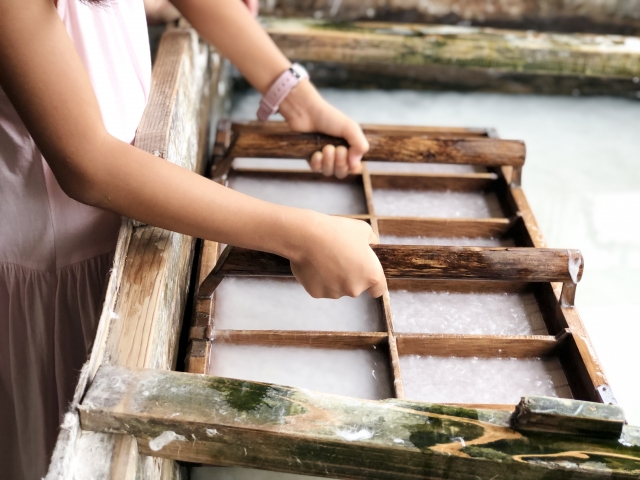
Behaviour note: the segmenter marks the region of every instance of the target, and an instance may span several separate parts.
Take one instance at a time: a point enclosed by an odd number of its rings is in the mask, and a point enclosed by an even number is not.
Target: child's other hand
[[[307,211],[310,217],[301,239],[299,250],[289,258],[293,274],[311,296],[318,298],[339,298],[343,296],[357,297],[366,290],[374,299],[380,296],[388,289],[382,267],[376,255],[370,247],[371,244],[378,243],[378,239],[368,223],[359,220],[325,215]]]
[[[315,152],[309,160],[312,171],[321,172],[326,176],[334,175],[338,178],[342,179],[350,173],[360,173],[362,157],[369,149],[369,145],[359,125],[323,99],[309,80],[302,80],[291,92],[280,105],[279,111],[287,121],[292,130],[302,132],[318,132],[343,138],[347,141],[350,147],[327,145],[321,151]]]

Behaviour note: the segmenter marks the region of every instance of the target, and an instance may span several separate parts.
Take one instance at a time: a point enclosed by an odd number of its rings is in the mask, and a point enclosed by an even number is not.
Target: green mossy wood
[[[604,33],[640,34],[640,0],[511,0],[504,2],[477,0],[343,0],[339,2],[332,0],[262,0],[261,13],[283,17],[329,18],[335,21],[353,21],[357,20],[456,24],[463,22],[468,24],[534,30]]]
[[[414,480],[419,479],[605,479],[639,478],[640,474],[640,430],[626,426],[621,439],[615,439],[516,431],[509,428],[509,412],[458,408],[400,400],[368,401],[267,384],[176,372],[134,369],[102,365],[80,408],[82,429],[129,434],[137,436],[140,452],[172,459],[221,465],[235,465],[333,478]],[[149,442],[166,431],[175,432],[162,436],[175,439],[166,444],[152,444],[156,450],[150,449]]]
[[[350,64],[393,65],[397,68],[439,65],[509,72],[554,75],[573,75],[629,79],[640,76],[640,38],[608,35],[546,33],[473,27],[380,23],[335,23],[298,19],[266,19],[265,24],[270,35],[288,57],[300,61],[317,61]]]
[[[541,431],[581,435],[597,436],[617,439],[621,436],[625,422],[624,414],[620,406],[547,397],[524,397],[516,408],[512,420],[512,424],[515,429],[521,431]]]

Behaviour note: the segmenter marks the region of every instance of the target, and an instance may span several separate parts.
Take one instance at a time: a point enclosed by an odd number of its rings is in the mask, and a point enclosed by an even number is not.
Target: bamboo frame
[[[420,156],[434,162],[450,162],[452,158],[446,151],[455,142],[490,139],[492,151],[504,153],[489,158],[476,155],[461,156],[458,161],[485,166],[487,171],[470,174],[426,174],[372,173],[365,167],[361,175],[352,176],[345,180],[362,186],[368,213],[357,217],[371,223],[375,231],[387,234],[450,236],[496,236],[510,238],[519,248],[489,248],[379,245],[373,247],[382,262],[390,288],[414,289],[435,288],[447,291],[485,291],[528,290],[533,292],[544,317],[548,334],[516,337],[497,337],[474,335],[409,334],[396,331],[387,294],[380,300],[388,337],[385,344],[389,357],[395,396],[403,399],[404,389],[399,364],[399,355],[418,354],[524,358],[553,356],[560,359],[574,398],[609,403],[612,398],[606,380],[573,305],[575,286],[568,267],[572,258],[579,266],[576,280],[580,279],[584,262],[578,251],[547,249],[518,182],[524,159],[524,144],[498,139],[493,131],[451,129],[412,128],[403,133],[402,127],[366,126],[366,134],[375,138],[373,152],[368,159],[398,161],[392,154],[394,145],[415,144],[415,138],[431,140],[426,149],[439,144],[435,154]],[[216,330],[214,324],[215,290],[225,276],[291,276],[288,261],[274,255],[228,247],[221,252],[217,246],[218,262],[207,277],[203,277],[198,290],[194,322],[190,335],[192,347],[187,360],[189,372],[206,374],[209,354],[213,339],[233,344],[308,346],[315,348],[332,348],[332,338],[338,341],[338,348],[362,348],[360,333],[241,331]],[[264,178],[333,182],[314,173],[289,170],[232,169],[234,157],[273,157],[285,145],[292,150],[284,154],[287,158],[308,156],[330,139],[321,135],[295,134],[278,122],[262,123],[224,124],[223,144],[219,145],[214,167],[216,180],[225,183],[237,175]],[[484,219],[456,219],[380,217],[375,214],[372,198],[373,188],[489,190],[498,195],[505,217]],[[510,409],[514,406],[496,405],[501,409]]]

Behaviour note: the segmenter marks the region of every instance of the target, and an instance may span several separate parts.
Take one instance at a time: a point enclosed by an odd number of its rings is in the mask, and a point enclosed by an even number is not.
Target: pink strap
[[[272,85],[266,94],[261,100],[257,114],[259,121],[266,121],[273,114],[277,112],[281,103],[296,85],[305,78],[308,78],[308,73],[301,65],[294,63],[291,67],[281,74]]]

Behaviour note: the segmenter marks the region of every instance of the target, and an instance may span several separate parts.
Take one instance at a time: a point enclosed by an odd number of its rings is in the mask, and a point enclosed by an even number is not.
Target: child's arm
[[[370,228],[365,222],[322,215],[314,212],[270,204],[228,189],[116,139],[106,131],[90,80],[51,0],[0,0],[0,83],[50,166],[63,190],[74,199],[164,228],[207,239],[271,252],[290,258],[295,275],[312,295],[326,297],[356,295],[365,290],[378,297],[386,287],[382,268],[368,244],[376,240]]]
[[[263,94],[265,93],[280,74],[290,67],[291,63],[276,46],[268,35],[239,0],[170,0],[174,4],[203,37],[211,43],[238,68],[252,85]],[[334,174],[339,178],[344,178],[349,171],[353,173],[359,172],[362,155],[368,150],[368,144],[359,126],[352,120],[330,105],[323,99],[308,80],[304,80],[288,95],[281,105],[280,111],[294,131],[314,131],[345,138],[350,146],[348,150],[344,147],[327,146],[311,158],[311,167],[316,171],[321,171],[326,175]]]

